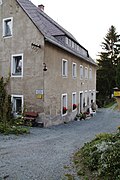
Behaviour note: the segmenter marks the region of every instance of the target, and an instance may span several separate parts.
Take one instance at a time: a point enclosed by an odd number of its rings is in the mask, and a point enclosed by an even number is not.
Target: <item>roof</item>
[[[44,36],[46,41],[48,41],[53,44],[54,44],[67,51],[75,55],[76,56],[81,58],[95,65],[96,65],[95,61],[92,58],[88,57],[90,56],[86,57],[81,54],[75,49],[69,47],[64,44],[66,43],[62,43],[58,38],[55,37],[60,36],[65,36],[69,38],[74,42],[78,44],[83,49],[88,53],[88,52],[84,47],[80,45],[73,35],[66,30],[51,18],[43,11],[39,8],[34,5],[31,1],[27,0],[16,0],[21,7],[32,21],[38,29]]]

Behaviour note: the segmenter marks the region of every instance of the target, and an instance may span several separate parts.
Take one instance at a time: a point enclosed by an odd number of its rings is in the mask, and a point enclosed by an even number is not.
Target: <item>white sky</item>
[[[110,27],[112,25],[116,27],[116,31],[120,34],[120,0],[69,0],[31,0],[36,6],[41,4],[45,5],[44,12],[57,22],[64,28],[70,32],[77,40],[78,42],[88,50],[90,55],[93,59],[97,59],[98,52],[101,52],[101,42],[102,42]]]

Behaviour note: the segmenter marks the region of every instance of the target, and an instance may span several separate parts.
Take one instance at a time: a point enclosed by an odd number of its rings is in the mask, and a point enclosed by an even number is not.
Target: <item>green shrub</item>
[[[10,123],[8,126],[8,123],[5,127],[4,124],[0,123],[0,133],[2,133],[6,135],[9,134],[13,134],[17,135],[27,133],[29,133],[29,128],[27,128],[20,126],[16,126],[12,125],[11,127]]]
[[[106,133],[97,135],[95,139],[92,140],[92,141],[85,144],[84,145],[79,151],[75,153],[74,158],[74,163],[76,167],[77,171],[77,173],[80,177],[82,174],[82,173],[86,175],[92,179],[112,180],[118,180],[120,179],[120,131],[119,133],[113,134],[108,134]]]

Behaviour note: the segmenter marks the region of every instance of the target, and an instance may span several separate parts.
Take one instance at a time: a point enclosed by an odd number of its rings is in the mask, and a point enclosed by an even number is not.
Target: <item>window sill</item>
[[[3,35],[3,38],[11,38],[13,36],[11,35]]]

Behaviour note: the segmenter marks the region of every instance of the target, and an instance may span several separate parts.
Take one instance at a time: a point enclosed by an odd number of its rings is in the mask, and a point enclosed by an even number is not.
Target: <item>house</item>
[[[85,111],[91,105],[91,100],[96,101],[96,64],[90,56],[88,52],[74,37],[74,36],[67,31],[52,19],[43,11],[44,7],[43,4],[37,7],[28,0],[0,0],[0,5],[0,76],[7,77],[10,75],[10,79],[8,91],[11,95],[13,114],[21,114],[23,111],[38,112],[39,116],[39,121],[44,123],[45,127],[62,123],[66,121],[70,121],[74,119],[76,113]]]

